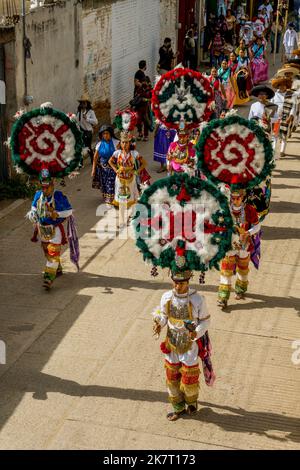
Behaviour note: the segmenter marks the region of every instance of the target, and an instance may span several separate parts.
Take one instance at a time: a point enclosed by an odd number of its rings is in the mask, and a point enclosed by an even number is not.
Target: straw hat
[[[81,98],[77,100],[80,102],[85,102],[83,101],[91,103],[91,100],[88,94],[86,93],[84,93],[81,97]]]
[[[276,77],[271,80],[271,84],[273,88],[277,89],[281,86],[287,86],[291,84],[291,80],[286,78],[283,76],[278,76],[280,77]]]
[[[267,95],[268,99],[271,99],[274,95],[275,94],[273,90],[269,87],[265,85],[259,85],[255,87],[254,87],[251,92],[251,95],[258,97],[259,95],[259,94],[263,93]]]
[[[290,64],[286,64],[282,69],[278,70],[276,76],[284,76],[288,73],[293,73],[291,74],[295,75],[299,74],[299,69],[295,67],[290,66]]]

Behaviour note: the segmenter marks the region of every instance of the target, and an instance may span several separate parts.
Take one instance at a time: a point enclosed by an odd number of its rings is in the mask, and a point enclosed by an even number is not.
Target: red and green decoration
[[[213,111],[212,109],[214,101],[214,94],[208,80],[201,73],[193,71],[189,69],[177,68],[163,75],[153,89],[152,98],[152,107],[155,117],[168,128],[178,129],[181,121],[185,123],[185,128],[190,130],[198,126],[202,121],[208,121]]]
[[[233,116],[220,120],[212,120],[204,129],[197,145],[198,169],[202,171],[208,179],[215,184],[222,183],[230,185],[232,189],[237,189],[256,186],[266,179],[271,173],[274,167],[273,154],[273,150],[270,142],[262,128],[254,122],[237,116]]]
[[[203,272],[214,267],[218,268],[219,261],[225,256],[226,252],[230,250],[233,230],[233,223],[226,196],[208,181],[204,181],[194,177],[190,177],[186,174],[176,174],[170,177],[157,181],[144,191],[136,207],[133,223],[137,246],[142,253],[144,260],[152,263],[154,267],[169,268],[173,271],[183,271],[190,270]]]
[[[38,175],[44,169],[48,169],[52,177],[62,178],[76,169],[80,163],[82,157],[83,143],[81,132],[76,122],[64,113],[51,107],[41,107],[19,115],[18,119],[15,123],[12,130],[11,139],[12,158],[17,169],[22,171],[30,175]]]

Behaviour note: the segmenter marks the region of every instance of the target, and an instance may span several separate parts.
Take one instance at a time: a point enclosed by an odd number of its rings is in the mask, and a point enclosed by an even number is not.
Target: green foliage
[[[28,198],[32,198],[38,189],[37,183],[28,183],[23,181],[25,180],[17,175],[15,178],[8,181],[0,184],[0,200],[11,199]]]

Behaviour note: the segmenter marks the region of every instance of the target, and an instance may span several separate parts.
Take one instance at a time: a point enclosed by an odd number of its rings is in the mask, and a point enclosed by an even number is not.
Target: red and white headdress
[[[162,76],[153,89],[152,100],[152,108],[156,118],[163,124],[178,131],[189,130],[198,127],[200,122],[208,121],[212,113],[212,108],[214,101],[214,94],[208,80],[200,73],[189,69],[177,68]]]
[[[10,144],[12,152],[12,157],[17,171],[37,176],[41,174],[42,170],[47,170],[50,176],[61,178],[69,174],[77,168],[81,160],[83,147],[82,135],[75,117],[70,117],[61,111],[54,109],[51,103],[47,102],[39,108],[26,112],[20,112],[15,115],[17,119],[12,129]]]
[[[262,128],[256,123],[237,116],[233,116],[220,120],[214,120],[207,125],[203,131],[197,145],[198,168],[204,173],[207,178],[215,184],[224,183],[231,186],[232,189],[245,188],[258,185],[270,175],[274,167],[273,156],[273,152],[271,144]]]

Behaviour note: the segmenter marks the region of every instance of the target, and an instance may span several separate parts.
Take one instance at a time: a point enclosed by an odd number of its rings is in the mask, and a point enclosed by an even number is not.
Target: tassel
[[[156,266],[153,266],[151,270],[151,276],[153,277],[157,277],[158,275],[158,271]]]
[[[199,276],[199,284],[201,285],[205,284],[205,272],[201,272]]]
[[[32,238],[31,239],[32,242],[34,243],[38,242],[38,230],[37,226],[35,226]]]

